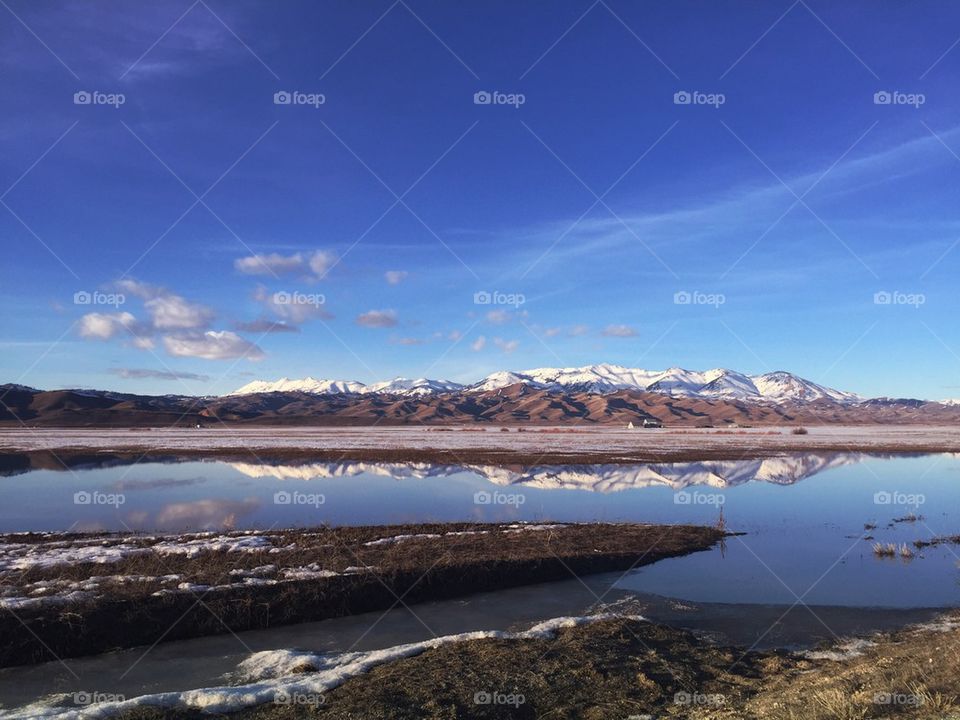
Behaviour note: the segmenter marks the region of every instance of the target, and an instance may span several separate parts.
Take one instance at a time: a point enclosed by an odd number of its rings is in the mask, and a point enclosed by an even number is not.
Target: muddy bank
[[[613,718],[667,717],[724,720],[832,720],[836,718],[907,718],[914,720],[955,717],[960,691],[960,636],[957,614],[944,621],[840,645],[818,653],[755,652],[735,647],[711,646],[689,633],[631,618],[612,619],[560,629],[554,637],[470,640],[434,647],[414,656],[382,664],[321,693],[279,693],[276,701],[225,716],[242,720],[285,720],[307,716],[342,720],[371,717],[395,720],[535,718],[541,717],[598,720]],[[205,717],[195,711],[139,708],[122,715],[125,720],[182,720]],[[309,678],[312,670],[307,662],[298,677]]]
[[[0,603],[9,611],[0,615],[0,666],[35,663],[179,639],[277,626],[387,609],[401,602],[408,604],[561,579],[580,574],[622,570],[709,548],[724,537],[723,531],[706,527],[617,524],[455,524],[334,528],[173,536],[16,534],[0,537]]]

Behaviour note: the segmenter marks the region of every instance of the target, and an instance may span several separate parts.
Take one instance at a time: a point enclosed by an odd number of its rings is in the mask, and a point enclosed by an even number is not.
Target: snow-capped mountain
[[[606,364],[572,368],[539,368],[521,371],[498,371],[471,385],[442,380],[397,378],[368,385],[353,381],[317,380],[309,377],[302,380],[281,379],[275,382],[255,381],[241,387],[229,395],[276,392],[303,392],[317,394],[382,394],[417,396],[451,392],[476,392],[496,390],[520,383],[534,388],[560,392],[580,392],[606,394],[622,390],[639,390],[677,397],[733,400],[780,403],[795,401],[806,402],[825,400],[846,404],[860,403],[863,399],[855,394],[826,387],[784,371],[779,371],[755,376],[720,368],[703,371],[693,371],[676,367],[660,371]]]

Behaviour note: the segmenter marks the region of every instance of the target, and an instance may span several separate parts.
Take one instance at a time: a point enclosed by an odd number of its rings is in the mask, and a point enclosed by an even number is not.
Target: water
[[[718,641],[757,647],[807,647],[851,633],[891,628],[931,616],[936,609],[960,605],[959,546],[945,545],[923,549],[912,561],[876,558],[870,548],[874,541],[901,543],[960,533],[960,458],[948,455],[879,457],[860,454],[797,454],[761,461],[521,468],[329,463],[291,465],[195,461],[29,471],[1,478],[0,531],[137,530],[175,532],[187,530],[446,521],[617,521],[714,524],[722,513],[727,528],[745,535],[726,539],[724,546],[630,571],[482,595],[392,611],[384,616],[363,616],[161,645],[149,653],[137,649],[67,662],[79,679],[57,664],[0,671],[0,701],[9,707],[51,692],[104,687],[129,695],[218,684],[249,651],[292,646],[328,651],[377,648],[442,634],[479,629],[506,629],[563,614],[580,614],[603,603],[627,603],[654,620],[702,631]],[[912,522],[893,522],[912,513],[923,518]],[[113,496],[114,505],[96,504]]]

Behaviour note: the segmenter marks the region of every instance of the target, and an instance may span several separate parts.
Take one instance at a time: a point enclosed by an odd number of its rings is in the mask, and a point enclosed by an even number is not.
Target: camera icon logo
[[[287,305],[291,304],[292,300],[292,296],[290,292],[286,291],[279,291],[273,294],[273,299],[274,303],[280,305]]]
[[[479,491],[474,494],[474,503],[480,505],[488,505],[492,503],[492,496],[490,492],[484,491]]]
[[[473,296],[474,304],[483,305],[487,305],[491,304],[492,300],[492,296],[490,292],[486,291],[476,291]]]
[[[87,91],[79,91],[74,93],[73,97],[73,101],[75,105],[88,105],[92,103],[92,94]]]
[[[880,491],[875,493],[873,499],[875,504],[880,505],[888,505],[892,503],[893,497],[891,493],[886,491]]]
[[[292,100],[292,94],[287,91],[276,91],[273,96],[273,101],[275,105],[287,105],[291,104]]]
[[[79,491],[74,493],[73,500],[75,505],[87,505],[91,504],[92,500],[92,494],[87,491]]]
[[[687,305],[691,304],[692,298],[691,292],[686,291],[678,291],[673,295],[674,304],[681,305]]]
[[[691,104],[692,100],[692,96],[690,92],[686,91],[679,91],[674,93],[673,98],[674,104],[679,105],[687,105]]]
[[[890,292],[886,291],[879,291],[874,294],[874,304],[881,305],[887,305],[891,304],[892,300],[892,296]]]
[[[74,293],[73,298],[74,304],[79,305],[87,305],[91,304],[92,300],[92,296],[90,292],[86,291],[79,291]]]
[[[491,93],[487,91],[479,91],[474,93],[473,100],[474,104],[479,105],[488,105],[492,103],[493,98]]]
[[[292,503],[293,496],[290,492],[286,491],[278,491],[274,493],[274,504],[281,505],[288,505]]]
[[[874,93],[873,100],[874,104],[879,105],[888,105],[892,103],[893,98],[892,94],[888,91],[878,91]]]

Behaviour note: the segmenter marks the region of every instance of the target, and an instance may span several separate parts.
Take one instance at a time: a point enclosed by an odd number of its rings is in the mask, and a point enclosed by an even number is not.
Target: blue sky
[[[257,378],[313,376],[371,381],[400,375],[472,380],[499,369],[609,362],[640,367],[728,367],[755,374],[783,368],[825,384],[865,394],[940,398],[960,395],[956,278],[960,257],[956,191],[960,183],[959,8],[949,3],[556,2],[552,4],[399,2],[174,2],[146,4],[6,1],[0,9],[0,86],[7,101],[0,122],[1,380],[43,387],[95,387],[154,393],[218,393]],[[277,92],[300,93],[292,104],[275,104]],[[500,93],[492,103],[474,102],[478,92]],[[491,305],[475,302],[482,292],[495,293]],[[77,92],[99,93],[77,105]]]

